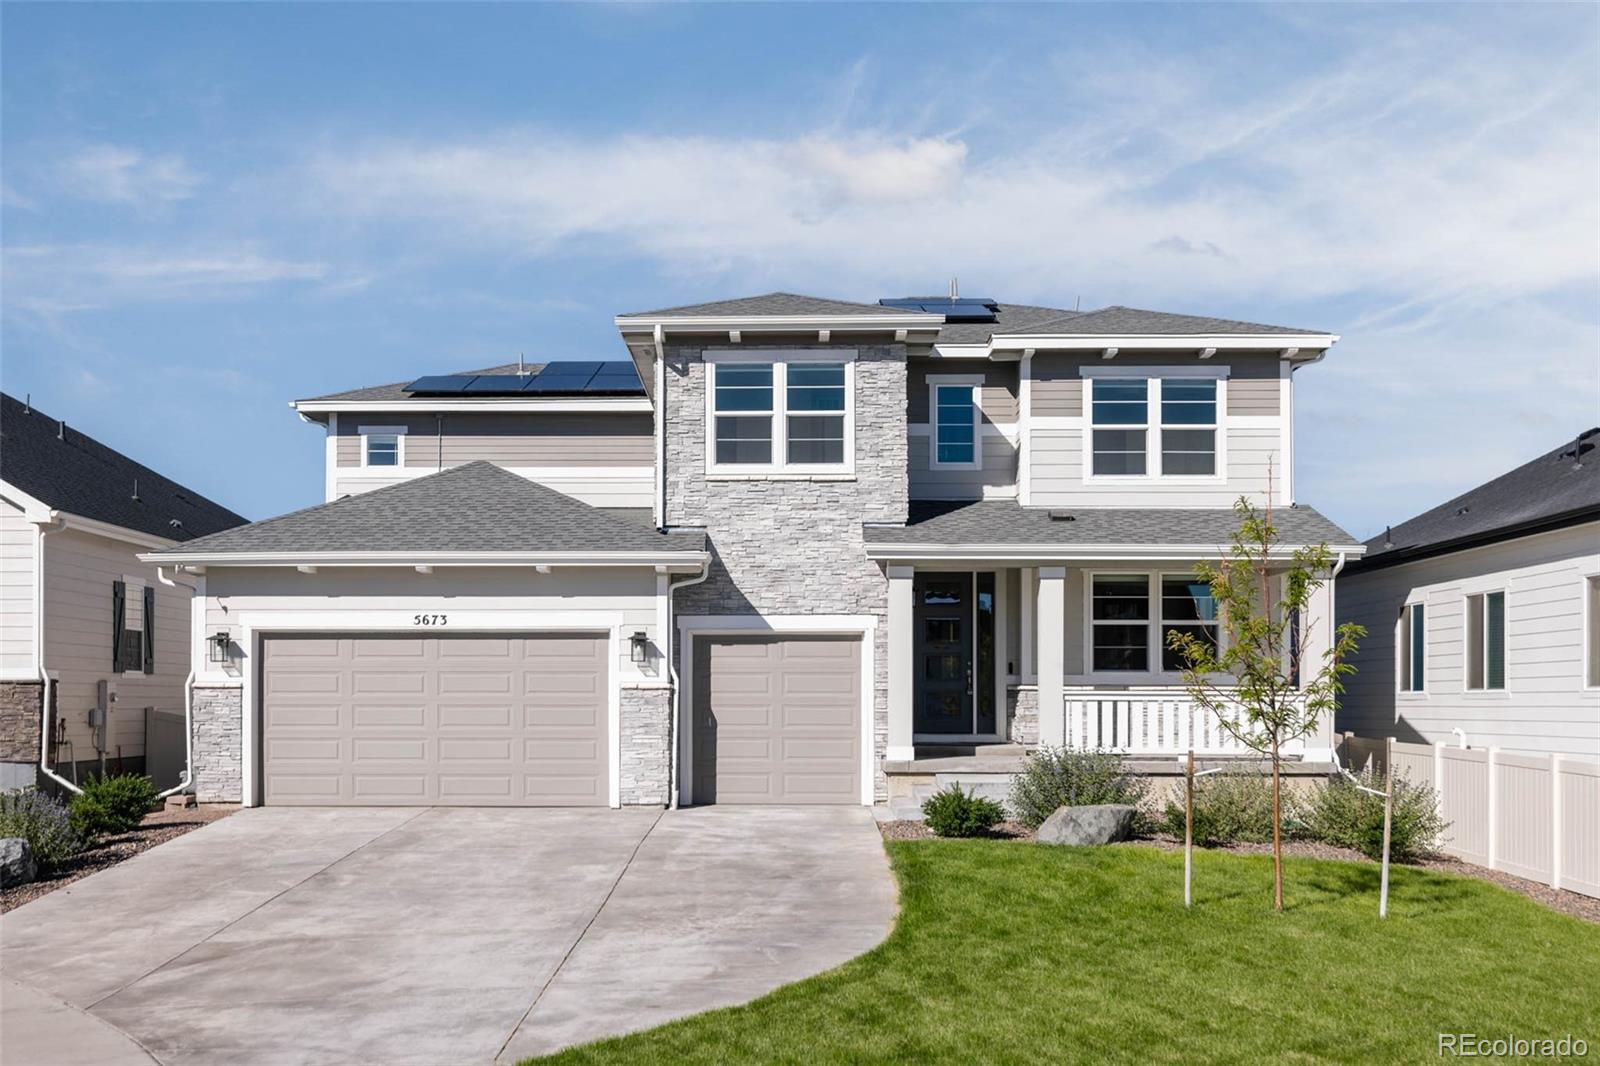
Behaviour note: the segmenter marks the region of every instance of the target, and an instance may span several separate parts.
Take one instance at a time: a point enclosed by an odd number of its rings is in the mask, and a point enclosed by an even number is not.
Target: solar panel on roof
[[[880,299],[879,305],[900,309],[942,314],[951,322],[995,322],[998,309],[998,302],[985,298],[959,297],[954,299],[938,297],[891,298]]]
[[[476,375],[431,375],[419,378],[404,387],[403,391],[414,394],[451,394],[461,392],[476,379]]]
[[[467,393],[481,395],[507,395],[519,393],[527,379],[524,375],[502,375],[479,375],[462,390]]]

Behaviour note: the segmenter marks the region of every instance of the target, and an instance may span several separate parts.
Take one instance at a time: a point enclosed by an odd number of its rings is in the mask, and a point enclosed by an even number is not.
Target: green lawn
[[[573,1049],[546,1061],[567,1063],[782,1062],[1356,1062],[1437,1061],[1436,1032],[1533,1037],[1583,1036],[1600,1056],[1600,930],[1474,879],[1395,869],[1389,920],[1376,919],[1377,866],[1305,860],[1287,862],[1285,914],[1270,911],[1270,863],[1263,857],[1198,852],[1195,910],[1181,908],[1181,855],[1142,848],[1067,849],[993,841],[934,841],[888,844],[901,887],[902,911],[895,931],[881,947],[829,973],[788,986],[746,1006],[711,1012],[642,1033]]]

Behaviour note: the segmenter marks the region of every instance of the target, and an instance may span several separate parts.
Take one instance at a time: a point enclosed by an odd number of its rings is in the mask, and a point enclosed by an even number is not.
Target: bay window
[[[848,473],[853,467],[852,387],[854,362],[840,354],[799,351],[707,356],[708,443],[707,472],[752,475],[786,473]]]

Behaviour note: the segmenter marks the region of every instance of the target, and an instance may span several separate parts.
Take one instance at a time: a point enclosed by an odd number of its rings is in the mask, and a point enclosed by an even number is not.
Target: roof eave
[[[1228,550],[1228,544],[1113,544],[1103,545],[971,543],[923,543],[868,540],[865,545],[868,559],[884,561],[928,560],[933,561],[1013,561],[1032,560],[1065,562],[1147,560],[1189,560],[1213,557]],[[1329,552],[1358,559],[1366,550],[1363,544],[1329,544]],[[1271,549],[1269,558],[1288,560],[1302,544],[1278,544]]]
[[[291,401],[289,407],[303,414],[324,413],[400,411],[437,412],[457,412],[491,410],[517,413],[532,412],[565,413],[648,413],[653,409],[647,395],[579,398],[575,396],[546,398],[498,397],[484,397],[470,400],[433,398],[374,400],[343,400],[323,398]]]
[[[798,330],[830,329],[864,331],[890,331],[904,329],[921,329],[936,330],[944,324],[945,316],[937,314],[880,315],[842,315],[721,315],[699,316],[649,315],[638,316],[620,315],[614,318],[614,324],[619,330],[635,332],[651,331],[657,326],[676,332],[717,332],[732,329],[753,332],[792,332]]]
[[[1393,549],[1362,559],[1357,572],[1363,573],[1481,547],[1600,520],[1600,505],[1590,505],[1557,514],[1420,546]]]
[[[421,566],[479,567],[614,567],[659,566],[672,570],[683,569],[702,570],[709,562],[709,553],[703,550],[667,550],[588,552],[467,551],[400,552],[281,551],[272,552],[187,551],[179,548],[139,555],[144,562],[187,567],[295,567],[302,566],[407,568]]]
[[[1176,349],[1181,348],[1251,350],[1294,352],[1293,358],[1311,359],[1339,341],[1339,334],[1244,334],[1222,333],[1159,334],[1120,333],[1094,334],[995,334],[989,343],[991,350],[1043,349],[1060,350],[1120,348],[1139,349],[1159,348]]]

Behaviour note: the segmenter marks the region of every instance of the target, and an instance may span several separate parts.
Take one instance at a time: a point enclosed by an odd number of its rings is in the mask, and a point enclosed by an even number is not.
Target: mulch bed
[[[30,883],[0,890],[0,913],[4,913],[98,871],[111,867],[149,849],[225,817],[239,809],[235,804],[206,804],[194,808],[159,810],[147,815],[140,826],[128,833],[106,838],[82,852],[62,867],[49,873]]]
[[[1441,855],[1425,858],[1406,865],[1456,874],[1487,881],[1524,896],[1560,913],[1600,925],[1600,899],[1564,890],[1552,889],[1547,885],[1499,871],[1473,865]],[[1365,863],[1372,862],[1358,851],[1315,842],[1295,840],[1282,843],[1284,856]],[[885,840],[939,840],[921,821],[887,821],[879,824]],[[1019,823],[1003,821],[986,836],[990,839],[1032,842],[1034,831]],[[1182,849],[1182,840],[1164,835],[1136,838],[1117,846],[1151,847],[1169,851]],[[1271,845],[1267,843],[1236,843],[1208,849],[1239,854],[1271,854]]]

